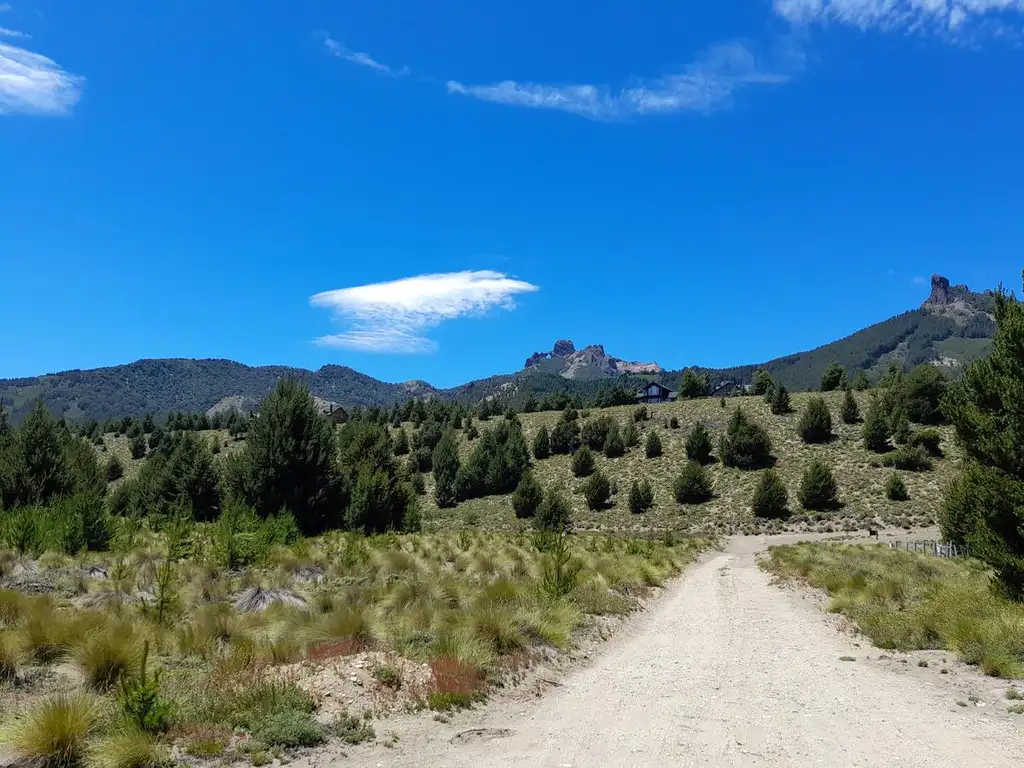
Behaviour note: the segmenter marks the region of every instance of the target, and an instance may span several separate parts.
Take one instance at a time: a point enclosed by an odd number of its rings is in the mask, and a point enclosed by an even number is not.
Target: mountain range
[[[385,383],[345,366],[329,365],[314,371],[284,366],[251,367],[230,360],[148,359],[114,367],[69,371],[28,378],[0,380],[0,400],[18,423],[40,398],[56,415],[75,420],[150,413],[160,416],[172,411],[210,411],[234,406],[244,411],[255,408],[283,376],[302,381],[323,405],[357,406],[388,405],[414,397],[439,397],[471,405],[493,396],[515,400],[530,394],[538,397],[553,392],[566,392],[588,398],[616,384],[631,388],[653,379],[677,388],[683,371],[665,371],[656,363],[637,363],[609,356],[600,344],[577,349],[570,340],[559,340],[550,351],[530,354],[521,371],[477,380],[449,389],[438,389],[423,381]],[[727,391],[750,382],[756,369],[763,368],[793,391],[814,389],[826,365],[834,359],[851,373],[861,369],[877,377],[892,361],[906,369],[923,362],[938,365],[955,375],[963,366],[988,352],[995,327],[991,314],[993,291],[973,292],[964,285],[952,285],[945,277],[934,275],[929,296],[921,306],[868,327],[819,348],[760,363],[724,369],[693,368],[708,373],[715,391]]]

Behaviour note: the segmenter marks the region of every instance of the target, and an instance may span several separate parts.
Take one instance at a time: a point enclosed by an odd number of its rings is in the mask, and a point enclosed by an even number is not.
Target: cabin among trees
[[[644,404],[652,404],[676,401],[678,393],[656,382],[650,381],[643,388],[637,391],[635,397],[637,403]]]
[[[328,420],[333,424],[338,425],[346,423],[348,420],[348,415],[344,408],[330,404],[325,409],[321,411],[322,416]]]

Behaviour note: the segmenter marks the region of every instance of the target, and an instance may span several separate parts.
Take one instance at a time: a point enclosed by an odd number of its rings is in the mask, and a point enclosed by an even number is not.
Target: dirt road
[[[754,554],[764,544],[756,539],[734,539],[726,551],[709,555],[672,586],[652,610],[610,642],[593,665],[570,674],[563,685],[535,702],[496,704],[448,725],[430,722],[389,750],[380,745],[342,757],[319,756],[318,765],[507,767],[724,766],[1006,766],[1024,764],[1024,726],[974,709],[959,709],[948,691],[869,663],[859,663],[871,649],[854,647],[855,639],[835,631],[813,601],[772,585],[756,565]],[[469,736],[451,743],[453,735],[472,727],[512,731],[492,738]],[[860,656],[858,663],[839,660],[846,655]]]

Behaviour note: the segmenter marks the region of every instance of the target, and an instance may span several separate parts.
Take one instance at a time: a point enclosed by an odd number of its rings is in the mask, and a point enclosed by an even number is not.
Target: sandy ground
[[[426,715],[402,724],[398,744],[384,746],[387,721],[378,722],[378,743],[342,753],[326,751],[295,761],[310,766],[447,766],[499,767],[728,766],[1020,766],[1024,760],[1024,723],[991,705],[958,706],[955,673],[974,674],[961,666],[940,680],[923,678],[915,665],[899,664],[850,633],[837,630],[838,622],[822,613],[819,601],[807,592],[776,587],[756,565],[756,554],[768,544],[762,537],[733,538],[725,551],[710,553],[672,585],[651,609],[617,634],[590,664],[568,674],[562,683],[534,702],[507,699],[439,724]]]

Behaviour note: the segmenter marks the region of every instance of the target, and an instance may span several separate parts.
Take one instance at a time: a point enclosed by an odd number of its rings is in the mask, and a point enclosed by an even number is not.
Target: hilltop
[[[472,405],[491,397],[512,401],[561,391],[587,400],[617,384],[631,390],[651,378],[677,389],[684,371],[665,371],[656,363],[631,362],[609,355],[599,343],[577,350],[571,340],[559,340],[550,351],[531,354],[520,372],[492,376],[447,389],[438,389],[423,381],[384,382],[345,366],[327,365],[315,371],[285,366],[250,367],[230,360],[160,359],[91,370],[76,370],[29,378],[0,380],[0,397],[17,423],[40,397],[54,413],[73,420],[176,411],[209,411],[233,405],[243,410],[254,408],[283,376],[298,379],[319,399],[346,407],[388,405],[415,397],[436,397]],[[905,369],[930,361],[955,375],[967,364],[988,352],[995,325],[989,313],[993,292],[972,292],[964,285],[952,285],[946,277],[934,275],[930,293],[922,305],[815,349],[759,363],[723,369],[695,368],[708,374],[715,390],[730,391],[750,382],[756,369],[763,368],[792,391],[814,390],[826,365],[834,359],[851,373],[862,369],[875,379],[893,362]]]

